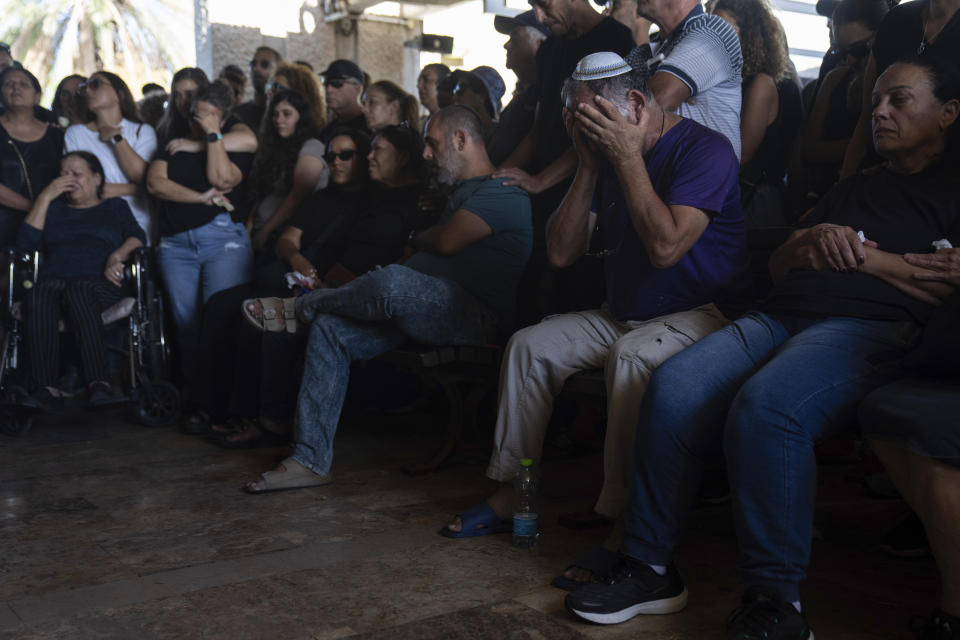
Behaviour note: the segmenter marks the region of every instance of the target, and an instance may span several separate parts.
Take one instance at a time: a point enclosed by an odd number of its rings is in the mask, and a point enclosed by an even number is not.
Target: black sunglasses
[[[250,67],[254,68],[258,66],[263,70],[269,69],[272,63],[271,61],[264,59],[259,60],[259,62],[255,59],[250,61]]]
[[[11,53],[11,50],[10,45],[6,44],[7,43],[0,42],[0,51],[3,51],[9,54]]]
[[[338,89],[342,88],[346,83],[350,82],[359,83],[357,80],[350,78],[336,78],[332,79],[324,79],[324,86],[334,87],[332,88]]]
[[[105,84],[105,81],[97,77],[94,77],[78,85],[78,92],[88,88],[96,91],[101,85]]]
[[[351,160],[358,152],[354,149],[340,151],[339,153],[330,151],[324,154],[323,158],[328,164],[332,163],[335,158],[345,162]]]

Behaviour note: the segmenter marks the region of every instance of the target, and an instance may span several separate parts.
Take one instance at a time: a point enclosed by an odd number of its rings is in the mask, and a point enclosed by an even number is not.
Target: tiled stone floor
[[[652,640],[720,638],[724,617],[737,602],[736,555],[727,507],[698,508],[677,560],[691,592],[688,610],[672,616],[637,619],[615,628],[578,624],[562,607],[563,594],[548,584],[576,553],[604,536],[602,531],[576,532],[557,526],[558,514],[589,507],[598,486],[599,456],[549,460],[544,466],[541,545],[532,552],[512,549],[508,535],[462,540],[445,540],[435,532],[452,512],[475,503],[490,489],[483,477],[484,453],[461,453],[447,469],[427,476],[407,477],[399,467],[427,454],[439,420],[429,411],[400,417],[356,411],[346,419],[337,441],[336,484],[321,488],[258,496],[244,495],[238,488],[283,455],[282,449],[230,453],[172,429],[152,430],[126,423],[119,412],[43,418],[21,439],[0,438],[0,638],[36,639],[63,638],[242,638],[501,639],[648,638]],[[900,506],[866,498],[859,486],[846,481],[847,465],[823,466],[817,524],[825,539],[817,541],[804,599],[818,639],[911,638],[907,623],[912,615],[929,613],[937,587],[933,562],[892,560],[872,550],[879,532]]]

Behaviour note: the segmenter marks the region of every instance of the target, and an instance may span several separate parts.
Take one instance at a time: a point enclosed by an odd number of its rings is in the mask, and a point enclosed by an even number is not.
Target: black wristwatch
[[[111,140],[114,145],[119,144],[124,139],[122,135],[123,134],[118,133],[113,136],[112,136]]]
[[[415,249],[416,248],[414,244],[415,237],[419,231],[415,229],[411,230],[407,237],[407,240],[406,244],[411,247]]]
[[[215,143],[223,139],[222,133],[218,132],[211,132],[206,134],[206,141],[209,143]]]

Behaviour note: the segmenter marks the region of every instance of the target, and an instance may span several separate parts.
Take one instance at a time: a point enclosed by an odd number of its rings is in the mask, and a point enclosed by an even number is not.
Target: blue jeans
[[[159,244],[158,261],[179,336],[184,371],[189,375],[197,342],[202,305],[215,293],[250,281],[253,261],[253,253],[248,233],[242,224],[233,221],[228,213],[222,213],[205,225],[173,235],[162,237]]]
[[[444,279],[425,275],[401,265],[391,265],[370,272],[339,288],[315,290],[297,300],[297,313],[300,321],[311,324],[302,380],[298,399],[294,459],[318,474],[329,474],[333,456],[333,443],[348,382],[351,361],[373,358],[408,341],[413,341],[430,345],[485,344],[496,336],[497,316],[458,285]]]
[[[705,465],[723,449],[726,456],[744,587],[758,586],[773,589],[789,602],[799,601],[799,582],[803,579],[810,554],[816,483],[815,441],[854,424],[858,403],[872,390],[897,376],[903,356],[919,334],[918,326],[909,322],[873,321],[839,317],[816,321],[751,313],[675,355],[657,369],[642,401],[636,438],[634,484],[625,517],[626,529],[622,552],[655,566],[669,564],[684,520],[694,504]]]

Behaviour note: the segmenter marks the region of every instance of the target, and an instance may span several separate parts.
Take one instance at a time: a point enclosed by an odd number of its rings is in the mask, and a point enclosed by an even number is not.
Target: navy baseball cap
[[[549,29],[537,20],[535,12],[531,9],[515,16],[495,15],[494,26],[497,32],[509,36],[513,29],[519,26],[524,26],[534,28],[549,37],[550,33]]]

